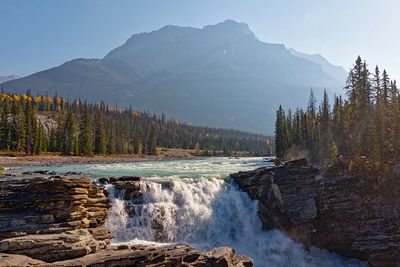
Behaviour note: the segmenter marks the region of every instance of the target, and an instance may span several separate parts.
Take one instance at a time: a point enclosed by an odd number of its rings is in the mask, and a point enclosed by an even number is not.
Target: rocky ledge
[[[233,248],[222,247],[209,250],[197,250],[185,244],[172,244],[170,245],[128,245],[110,246],[97,252],[81,257],[68,260],[49,263],[21,255],[8,254],[0,253],[0,258],[1,266],[50,266],[54,267],[77,266],[94,266],[98,267],[117,266],[135,266],[139,267],[150,266],[219,266],[246,267],[252,267],[252,260],[246,257],[235,256]]]
[[[111,245],[111,233],[104,226],[109,206],[107,192],[102,185],[93,185],[90,179],[80,178],[48,178],[43,177],[30,179],[0,179],[0,266],[168,266],[252,266],[252,260],[246,257],[236,256],[232,248],[217,248],[209,250],[198,250],[184,244],[156,245]],[[128,195],[135,192],[140,179],[136,177],[119,179],[112,180],[116,187],[122,187]]]
[[[260,168],[253,171],[235,173],[231,176],[241,189],[247,192],[251,198],[259,200],[259,215],[266,229],[277,228],[283,230],[291,237],[307,245],[313,245],[330,250],[344,256],[357,258],[368,262],[370,266],[400,266],[400,177],[394,174],[379,183],[373,183],[368,179],[349,174],[324,179],[319,170],[303,159],[286,163],[282,167]]]

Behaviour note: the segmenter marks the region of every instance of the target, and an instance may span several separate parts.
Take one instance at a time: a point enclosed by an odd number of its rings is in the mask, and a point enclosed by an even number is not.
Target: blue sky
[[[124,43],[132,34],[154,30],[166,25],[174,25],[199,27],[220,22],[226,19],[232,19],[247,23],[259,39],[266,42],[279,43],[306,53],[319,53],[335,64],[341,65],[348,69],[359,54],[366,59],[371,68],[376,64],[387,69],[393,78],[400,78],[400,39],[399,35],[400,1],[396,0],[375,1],[371,0],[292,0],[280,1],[258,0],[200,0],[121,0],[117,1],[87,0],[17,0],[0,0],[0,76],[12,74],[25,75],[59,65],[65,61],[80,57],[91,58],[101,58],[112,49]]]

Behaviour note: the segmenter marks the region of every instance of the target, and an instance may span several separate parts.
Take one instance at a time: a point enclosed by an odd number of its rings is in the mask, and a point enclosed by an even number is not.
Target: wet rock
[[[67,178],[65,176],[55,175],[53,175],[48,178],[53,179]]]
[[[301,241],[306,245],[313,245],[330,250],[344,256],[357,258],[368,262],[370,266],[400,266],[400,194],[400,176],[395,172],[378,184],[373,184],[367,179],[349,174],[331,178],[323,178],[317,169],[310,165],[304,159],[286,163],[282,166],[271,168],[260,168],[252,171],[235,173],[231,176],[241,189],[247,192],[251,198],[259,200],[259,215],[265,228],[277,228],[282,230],[294,239]]]
[[[110,183],[110,179],[106,177],[101,177],[103,178],[99,178],[98,181],[100,184],[109,184]]]
[[[141,197],[143,194],[142,190],[141,189],[141,183],[139,182],[118,182],[115,184],[115,188],[120,192],[123,192],[123,198],[127,200],[134,200]]]
[[[143,178],[138,176],[124,176],[120,177],[116,180],[119,181],[139,181],[143,180]]]
[[[45,175],[49,173],[49,171],[47,170],[38,170],[31,172],[34,174],[40,174]]]
[[[314,178],[320,172],[316,168],[310,165],[304,160],[298,160],[287,163],[283,166],[270,168],[263,167],[252,171],[242,172],[231,174],[232,179],[238,184],[240,188],[248,193],[251,198],[259,200],[259,215],[264,227],[268,229],[278,228],[290,234],[291,237],[308,245],[311,243],[311,234],[315,229],[313,222],[317,214],[315,199],[317,193],[318,183]]]

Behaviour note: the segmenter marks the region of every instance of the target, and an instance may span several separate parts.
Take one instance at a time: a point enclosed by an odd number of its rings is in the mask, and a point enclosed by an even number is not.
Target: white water
[[[119,164],[115,171],[119,173],[131,170],[130,174],[134,175],[146,173],[154,183],[149,183],[141,188],[145,195],[140,203],[130,200],[123,200],[112,185],[108,187],[112,201],[107,227],[112,231],[114,243],[127,242],[141,243],[150,241],[159,242],[185,242],[199,248],[209,248],[217,246],[229,246],[235,248],[237,253],[252,257],[256,266],[366,266],[366,264],[341,257],[323,250],[313,248],[308,252],[299,244],[291,240],[279,231],[263,231],[257,215],[258,203],[250,199],[246,193],[240,191],[234,184],[225,181],[221,178],[226,177],[228,173],[240,170],[251,169],[266,164],[260,159],[236,159],[220,158],[201,161],[190,161],[143,163],[134,165],[130,164]],[[95,166],[95,170],[110,171],[112,165]],[[165,186],[166,180],[170,181],[168,186]],[[163,181],[164,185],[157,182]]]

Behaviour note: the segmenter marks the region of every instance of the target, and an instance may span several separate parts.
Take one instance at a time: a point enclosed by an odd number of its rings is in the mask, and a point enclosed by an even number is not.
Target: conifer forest
[[[215,155],[219,154],[228,155],[235,151],[245,151],[255,155],[264,155],[272,152],[273,143],[266,136],[247,133],[235,130],[193,126],[173,119],[144,112],[138,112],[131,109],[121,109],[108,106],[102,102],[98,104],[89,103],[78,100],[70,102],[61,97],[37,96],[31,96],[29,92],[23,95],[4,93],[0,94],[0,150],[30,155],[48,152],[57,152],[63,155],[71,155],[88,156],[110,154],[117,154],[156,155],[160,149],[176,148],[193,149],[200,155]]]

